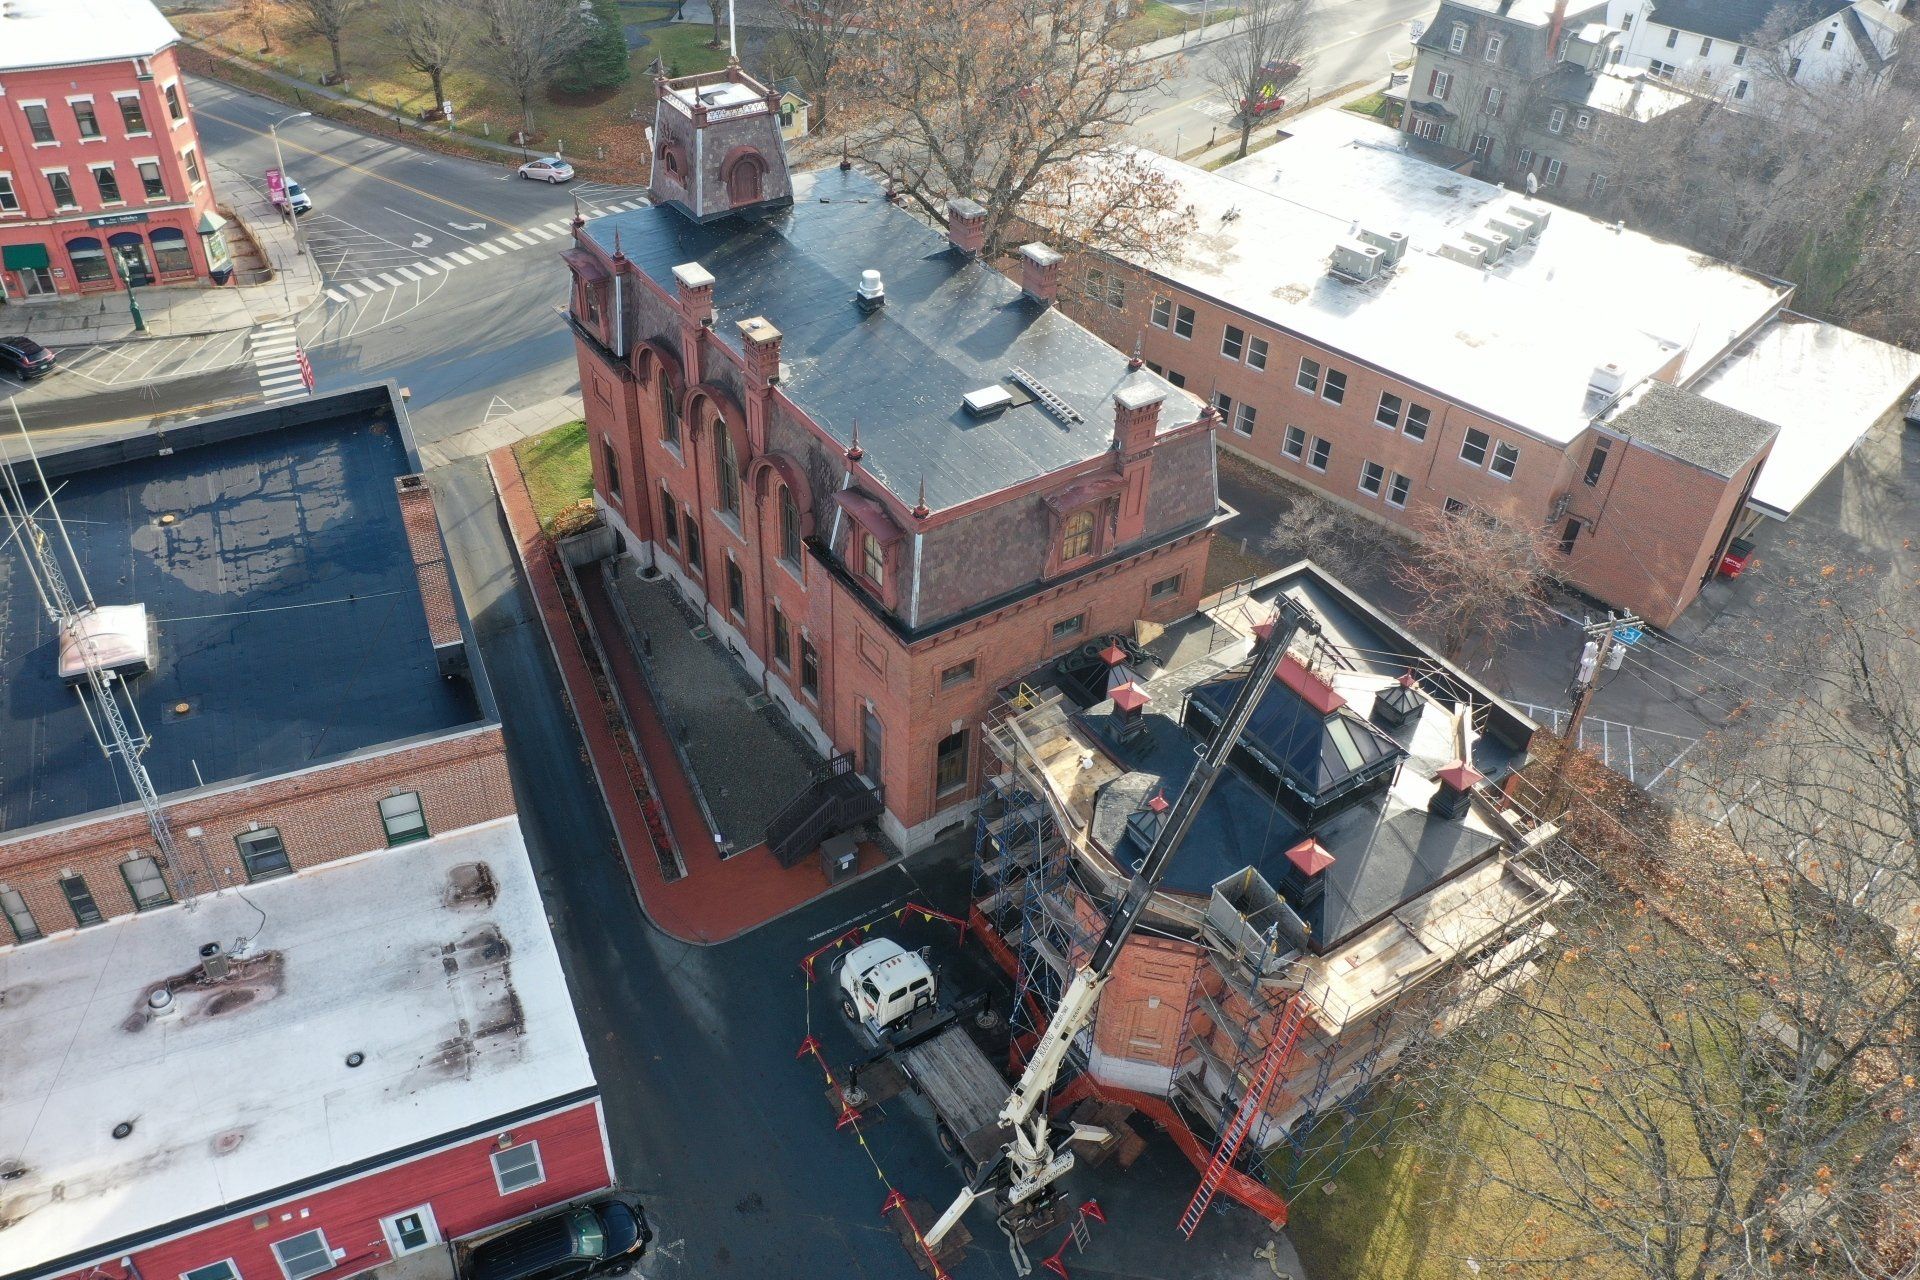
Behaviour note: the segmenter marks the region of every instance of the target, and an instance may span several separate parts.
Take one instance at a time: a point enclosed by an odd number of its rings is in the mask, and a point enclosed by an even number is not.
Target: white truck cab
[[[917,1010],[937,1004],[937,981],[922,952],[909,952],[890,939],[874,938],[836,959],[842,1011],[852,1022],[863,1023],[876,1032],[886,1030],[906,1020]]]

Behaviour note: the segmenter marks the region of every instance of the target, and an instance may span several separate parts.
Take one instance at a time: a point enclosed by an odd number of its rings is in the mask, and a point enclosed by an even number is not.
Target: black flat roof
[[[177,433],[174,453],[64,471],[50,480],[76,554],[99,605],[145,604],[158,638],[154,668],[129,684],[152,743],[144,762],[161,794],[246,776],[281,773],[387,742],[445,730],[483,718],[470,684],[439,676],[393,481],[413,468],[393,416],[362,395],[335,416],[291,427],[277,411],[260,411],[258,432],[197,444]],[[16,547],[0,555],[0,829],[12,831],[135,801],[123,768],[104,759],[73,690],[56,676],[57,638]]]
[[[880,188],[856,170],[794,174],[794,206],[753,219],[724,219],[700,226],[671,208],[649,207],[592,220],[586,232],[609,255],[618,245],[642,272],[672,293],[674,266],[697,262],[715,277],[715,333],[738,350],[738,320],[761,315],[782,332],[786,395],[845,446],[857,419],[864,467],[904,501],[914,502],[923,476],[929,506],[944,509],[1097,456],[1110,448],[1114,426],[1113,392],[1128,375],[1125,356],[1057,310],[1037,305],[1007,276],[951,251],[944,236],[887,202]],[[1064,421],[1018,390],[1025,402],[984,420],[965,413],[963,395],[1008,380],[1016,365],[1032,374],[1080,414],[1081,422]],[[1194,421],[1201,402],[1162,382],[1168,396],[1160,417],[1163,429]],[[863,270],[882,272],[886,305],[866,315],[853,302]]]

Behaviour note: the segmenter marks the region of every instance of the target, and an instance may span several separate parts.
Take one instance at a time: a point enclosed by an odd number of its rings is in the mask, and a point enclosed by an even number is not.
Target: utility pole
[[[1599,683],[1602,671],[1618,671],[1624,663],[1627,645],[1636,638],[1644,622],[1634,614],[1617,615],[1610,611],[1605,622],[1584,624],[1583,631],[1586,637],[1574,679],[1574,697],[1562,738],[1561,753],[1557,758],[1546,807],[1550,813],[1559,809],[1564,794],[1567,753],[1578,749],[1581,727]],[[1630,640],[1621,640],[1622,631],[1632,632]]]

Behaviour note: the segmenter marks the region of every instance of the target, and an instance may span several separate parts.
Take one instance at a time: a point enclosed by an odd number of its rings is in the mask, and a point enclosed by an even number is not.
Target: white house
[[[1732,109],[1772,115],[1792,100],[1786,79],[1810,90],[1882,75],[1896,55],[1910,22],[1898,12],[1903,0],[1611,0],[1608,24],[1624,31],[1622,62],[1695,91],[1710,91]],[[1783,29],[1791,32],[1783,39],[1767,40]]]

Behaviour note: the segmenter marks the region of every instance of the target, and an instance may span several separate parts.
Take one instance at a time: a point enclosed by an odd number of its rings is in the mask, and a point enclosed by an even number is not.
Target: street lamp
[[[311,118],[313,113],[309,111],[301,111],[287,115],[272,123],[269,130],[275,147],[276,165],[281,176],[284,195],[290,185],[277,130],[283,123],[302,118]],[[292,220],[296,255],[304,252],[297,210],[293,206],[291,196],[287,195],[287,215]]]

